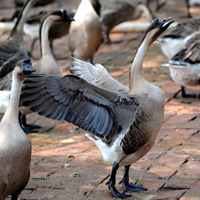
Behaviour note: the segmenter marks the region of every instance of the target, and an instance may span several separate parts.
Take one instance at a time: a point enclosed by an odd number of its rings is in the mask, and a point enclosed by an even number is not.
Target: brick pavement
[[[200,162],[200,99],[182,99],[180,95],[180,86],[170,80],[168,69],[159,66],[168,60],[162,55],[158,45],[152,45],[148,52],[144,62],[144,73],[146,78],[153,83],[161,87],[166,94],[165,120],[156,140],[156,143],[150,152],[137,162],[131,166],[130,175],[131,181],[142,184],[149,190],[141,193],[132,193],[131,199],[148,200],[152,199],[157,200],[179,199],[184,200],[196,200],[200,199],[200,172],[199,168]],[[85,137],[84,132],[71,124],[64,122],[59,122],[41,117],[36,114],[32,114],[28,116],[28,121],[42,125],[40,132],[28,135],[32,143],[33,151],[31,165],[31,175],[30,180],[26,188],[21,194],[19,199],[29,200],[42,199],[69,200],[74,199],[79,200],[106,199],[104,200],[114,199],[105,184],[109,177],[111,166],[102,160],[101,153],[95,145]],[[111,38],[124,41],[110,46],[102,45],[97,54],[94,61],[105,65],[110,73],[117,79],[124,84],[128,84],[128,75],[129,67],[134,55],[137,46],[141,38],[141,33],[130,34],[113,34]],[[59,40],[55,41],[55,51],[58,56],[70,56],[67,45],[67,36]],[[67,69],[70,63],[69,60],[58,61],[61,67],[63,75],[70,73]],[[168,13],[173,12],[173,1],[169,0],[169,4],[165,7]],[[199,87],[189,87],[188,92],[199,94]],[[124,170],[120,167],[117,177],[117,181],[121,180]],[[25,35],[25,46],[28,48],[30,44],[29,38]],[[34,55],[39,56],[39,47],[35,47]],[[6,39],[7,34],[1,33],[0,40]],[[119,191],[123,192],[122,186],[116,184]],[[179,14],[183,14],[184,7],[180,7]],[[163,13],[159,13],[162,18]]]

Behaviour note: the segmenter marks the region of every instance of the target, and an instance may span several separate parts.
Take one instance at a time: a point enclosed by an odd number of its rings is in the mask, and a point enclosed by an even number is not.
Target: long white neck
[[[27,16],[31,8],[33,7],[37,0],[32,0],[28,1],[26,5],[22,8],[22,11],[21,11],[17,20],[15,26],[12,31],[11,34],[17,31],[18,32],[23,33],[23,27],[25,22],[27,18]]]
[[[49,30],[52,24],[52,22],[51,17],[47,17],[49,18],[46,18],[42,25],[41,34],[40,39],[41,37],[41,39],[40,43],[41,47],[42,58],[46,56],[52,56],[53,58],[52,52],[50,48],[49,35]]]
[[[19,101],[21,90],[22,84],[23,84],[19,79],[18,81],[17,75],[14,70],[12,77],[12,82],[11,95],[7,110],[3,117],[2,122],[7,119],[8,120],[12,121],[12,123],[20,123],[18,122],[19,108]]]
[[[145,6],[145,5],[141,4],[137,6],[135,11],[133,15],[134,20],[135,19],[139,18],[142,12],[144,12],[147,19],[150,21],[152,20],[152,16],[149,9]]]
[[[144,57],[148,48],[149,44],[149,40],[151,40],[151,38],[149,37],[145,37],[145,38],[139,47],[136,54],[133,62],[131,67],[130,76],[130,80],[129,91],[132,92],[130,91],[134,90],[134,86],[137,87],[140,80],[141,81],[146,81],[142,73],[142,69]]]

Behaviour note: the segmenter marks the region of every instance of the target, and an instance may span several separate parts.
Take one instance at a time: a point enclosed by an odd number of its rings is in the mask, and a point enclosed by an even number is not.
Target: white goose
[[[16,66],[12,74],[12,84],[11,95],[9,105],[1,121],[0,126],[0,188],[0,199],[3,200],[9,195],[12,196],[11,200],[17,200],[18,196],[28,183],[30,175],[31,148],[31,145],[28,138],[21,128],[18,121],[19,105],[19,101],[21,88],[24,80],[28,75],[35,71],[31,64],[29,59],[24,59],[23,61],[19,61]]]
[[[184,86],[195,86],[200,85],[200,31],[196,31],[198,32],[193,33],[191,38],[189,39],[185,45],[168,63],[169,64],[165,64],[165,66],[169,67],[170,71],[171,78],[176,82],[181,85],[182,97],[185,98],[195,98],[197,94],[186,94]]]
[[[121,182],[124,188],[128,191],[142,191],[147,190],[140,185],[134,185],[129,183],[129,171],[130,165],[138,160],[146,154],[152,147],[163,122],[165,101],[165,94],[160,88],[148,82],[143,76],[142,71],[143,60],[147,50],[157,37],[167,29],[172,22],[170,17],[164,20],[154,19],[145,33],[144,38],[138,49],[131,68],[130,75],[130,86],[128,94],[123,93],[101,88],[93,85],[78,77],[70,75],[64,77],[58,76],[52,76],[36,75],[30,76],[26,81],[22,91],[21,100],[24,106],[30,107],[32,111],[38,112],[38,114],[54,119],[61,120],[65,120],[71,122],[90,133],[89,138],[94,141],[102,153],[104,160],[113,164],[111,175],[107,184],[111,192],[115,197],[122,198],[130,197],[130,195],[119,193],[115,187],[116,174],[119,166],[125,166],[125,171],[124,176]]]

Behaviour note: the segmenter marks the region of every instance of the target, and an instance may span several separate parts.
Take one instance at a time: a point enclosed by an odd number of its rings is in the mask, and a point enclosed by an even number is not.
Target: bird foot
[[[109,180],[106,184],[107,184],[110,191],[113,195],[114,196],[117,198],[118,198],[125,199],[123,198],[131,197],[131,195],[120,193],[115,187],[115,182],[114,184],[113,180]]]
[[[140,184],[131,184],[123,179],[118,183],[121,184],[121,182],[126,191],[136,192],[141,191],[147,191],[147,189],[142,186],[144,185]]]
[[[196,94],[185,94],[183,95],[182,93],[182,97],[185,98],[196,98]]]
[[[29,133],[36,133],[39,131],[34,129],[38,129],[42,127],[41,126],[34,124],[21,124],[21,127],[24,132],[28,134]]]

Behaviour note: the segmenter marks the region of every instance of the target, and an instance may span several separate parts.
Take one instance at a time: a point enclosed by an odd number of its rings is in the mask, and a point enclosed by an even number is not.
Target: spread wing
[[[124,94],[128,94],[129,90],[129,88],[119,82],[110,75],[106,69],[102,65],[98,64],[92,65],[91,63],[79,60],[75,58],[73,58],[73,61],[71,66],[70,67],[70,72],[74,75],[84,79],[85,80],[89,83],[90,83],[99,87],[100,87],[114,91],[116,91]]]
[[[188,40],[184,48],[171,59],[174,61],[189,63],[194,64],[200,63],[200,32],[198,32],[195,36]]]
[[[100,137],[104,137],[108,141],[112,139],[114,135],[118,134],[121,129],[127,129],[134,120],[135,113],[138,107],[138,106],[135,102],[134,98],[131,98],[124,94],[119,93],[100,88],[88,83],[84,80],[78,77],[70,75],[64,77],[58,76],[30,75],[24,83],[26,85],[22,88],[21,101],[23,106],[30,107],[32,111],[37,112],[41,115],[49,118],[68,121],[93,134]]]

